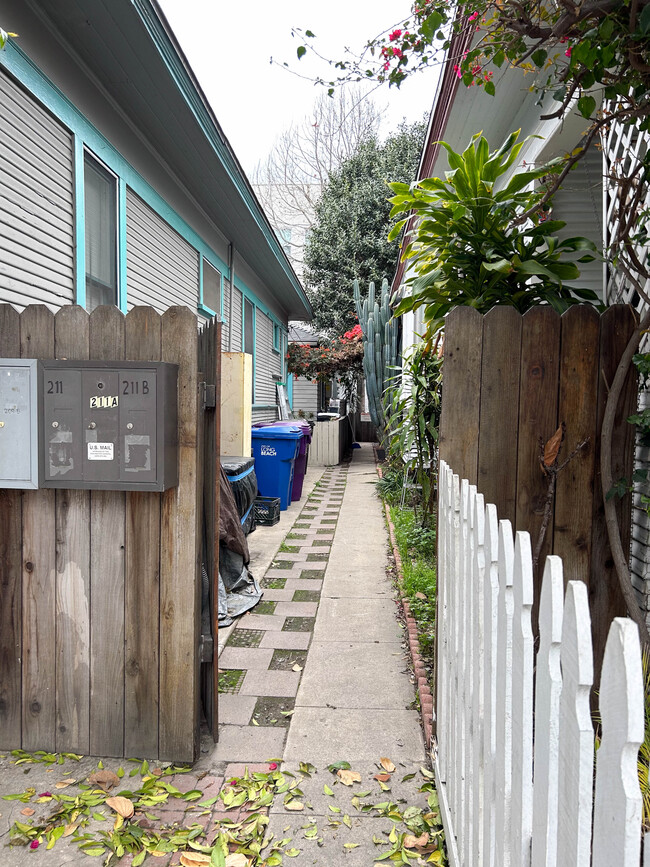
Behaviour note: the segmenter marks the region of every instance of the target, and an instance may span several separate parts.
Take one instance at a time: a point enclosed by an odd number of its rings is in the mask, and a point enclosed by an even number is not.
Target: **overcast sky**
[[[361,47],[367,39],[408,17],[410,0],[263,0],[236,0],[228,3],[211,0],[158,0],[223,129],[245,170],[250,175],[258,161],[267,155],[276,137],[293,122],[298,122],[309,113],[318,91],[312,82],[296,77],[280,66],[269,64],[271,58],[309,76],[328,73],[308,54],[298,62],[295,52],[299,44],[291,35],[291,26],[310,29],[318,36],[317,45],[324,55],[336,59],[342,57],[346,46]],[[387,106],[383,130],[384,136],[405,117],[409,121],[419,120],[431,109],[437,70],[429,70],[405,82],[400,89],[382,87],[372,95],[378,106]]]

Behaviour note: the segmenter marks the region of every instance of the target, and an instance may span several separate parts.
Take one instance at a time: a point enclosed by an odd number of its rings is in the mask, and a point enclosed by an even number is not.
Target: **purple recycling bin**
[[[300,428],[302,432],[302,437],[299,443],[299,449],[295,459],[291,496],[291,502],[300,501],[302,494],[302,490],[306,471],[308,452],[308,447],[311,442],[312,434],[312,430],[309,423],[299,420],[283,420],[272,422],[261,422],[257,423],[252,427],[288,427],[293,429]]]

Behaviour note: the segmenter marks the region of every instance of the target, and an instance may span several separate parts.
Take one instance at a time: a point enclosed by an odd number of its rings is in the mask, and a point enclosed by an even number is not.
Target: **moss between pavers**
[[[317,528],[316,531],[317,534],[327,534],[332,532],[332,530],[323,528]],[[321,544],[320,541],[319,544]],[[330,543],[331,545],[331,540]]]
[[[246,670],[227,669],[219,672],[219,693],[235,694],[239,692],[245,676]]]
[[[271,565],[272,568],[277,569],[291,569],[294,565],[293,561],[288,561],[279,559],[281,560],[274,560]]]
[[[287,540],[303,540],[307,539],[305,534],[301,534],[290,532],[286,537]]]
[[[294,709],[295,701],[293,698],[276,697],[259,697],[257,701],[252,716],[250,725],[254,725],[253,720],[260,726],[279,726],[287,728],[290,726],[291,715],[285,715]]]
[[[321,522],[322,525],[334,525],[338,522],[337,521],[333,519],[322,519]]]
[[[310,529],[311,527],[310,523],[306,523],[300,522],[302,523],[298,523],[294,524],[294,528],[301,529]]]
[[[315,621],[315,617],[286,617],[281,631],[312,632],[314,628]]]
[[[302,570],[301,573],[300,578],[309,580],[314,579],[323,579],[323,570]]]
[[[286,542],[283,542],[279,549],[279,553],[299,553],[299,546],[287,544]]]
[[[240,628],[239,627],[233,631],[228,640],[227,646],[242,647],[259,647],[261,641],[265,633],[263,630],[255,630]]]
[[[269,668],[271,670],[276,670],[289,671],[293,669],[294,665],[298,665],[303,669],[307,658],[307,651],[302,650],[282,649],[275,649],[273,655]]]
[[[287,580],[286,578],[270,577],[264,577],[260,583],[263,588],[272,589],[284,589]]]
[[[298,602],[319,602],[320,598],[320,591],[300,590],[296,590],[293,596],[291,601]]]
[[[320,562],[327,561],[330,555],[326,553],[308,553],[307,556],[307,561],[316,562]]]
[[[252,611],[256,614],[261,614],[265,615],[274,614],[277,603],[276,601],[264,600],[258,603]]]

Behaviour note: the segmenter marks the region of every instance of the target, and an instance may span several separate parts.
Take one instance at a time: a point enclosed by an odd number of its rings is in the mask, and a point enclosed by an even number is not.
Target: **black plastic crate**
[[[279,522],[280,518],[280,498],[258,496],[254,502],[253,511],[256,524],[271,526]]]

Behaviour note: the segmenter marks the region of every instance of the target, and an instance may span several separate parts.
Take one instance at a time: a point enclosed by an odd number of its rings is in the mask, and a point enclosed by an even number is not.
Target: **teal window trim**
[[[209,257],[200,254],[199,259],[199,298],[198,309],[202,314],[211,318],[217,316],[221,322],[226,321],[223,314],[224,308],[224,278],[222,269],[211,262]],[[209,305],[205,303],[203,294],[204,288],[204,260],[218,272],[219,276],[219,282],[220,310],[218,311],[212,309]]]
[[[273,344],[272,348],[275,353],[279,354],[281,347],[281,333],[279,324],[273,322]]]
[[[74,265],[75,277],[75,300],[78,305],[85,308],[86,304],[85,236],[85,206],[84,183],[84,143],[80,136],[74,134],[74,219],[75,261]]]
[[[287,395],[289,406],[293,411],[293,387],[294,379],[293,374],[287,374],[286,378],[287,382]]]
[[[126,217],[126,183],[123,178],[119,177],[118,180],[118,306],[122,313],[127,313],[127,240]]]

